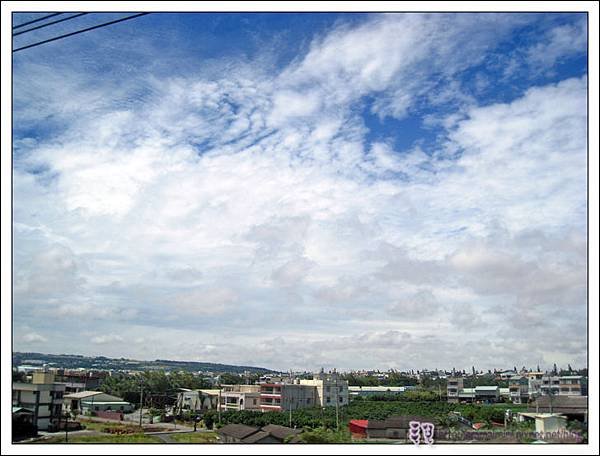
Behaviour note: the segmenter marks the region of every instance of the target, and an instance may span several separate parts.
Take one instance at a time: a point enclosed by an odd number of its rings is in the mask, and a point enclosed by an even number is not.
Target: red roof
[[[359,427],[364,428],[366,429],[368,425],[368,420],[358,420],[354,419],[356,420],[352,420],[348,423]]]

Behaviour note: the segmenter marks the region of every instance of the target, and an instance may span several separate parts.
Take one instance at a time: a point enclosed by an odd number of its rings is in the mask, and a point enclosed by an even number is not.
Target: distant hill
[[[246,371],[253,373],[270,373],[275,371],[266,368],[250,366],[241,366],[204,362],[162,360],[146,361],[121,358],[110,358],[102,356],[88,356],[65,354],[51,354],[14,352],[12,358],[14,366],[31,364],[36,365],[47,364],[53,367],[66,368],[80,368],[110,370],[171,370],[196,372],[201,371],[220,373],[229,373],[240,374]]]

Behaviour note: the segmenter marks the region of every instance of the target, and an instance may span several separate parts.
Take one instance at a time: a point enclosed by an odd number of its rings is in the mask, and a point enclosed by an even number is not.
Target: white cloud
[[[130,104],[115,103],[131,86],[112,96],[110,85],[97,87],[85,97],[93,108],[65,106],[60,113],[65,130],[45,141],[22,141],[15,174],[15,322],[43,330],[52,350],[64,351],[62,335],[30,315],[55,315],[71,336],[84,316],[96,315],[95,334],[77,336],[77,351],[94,352],[99,344],[112,356],[171,357],[282,367],[317,368],[321,364],[344,367],[435,367],[445,362],[493,365],[511,360],[520,342],[530,344],[522,363],[548,359],[558,352],[584,362],[584,332],[574,332],[572,344],[562,348],[539,330],[561,325],[580,330],[585,323],[586,79],[581,77],[533,88],[511,102],[481,105],[451,84],[457,73],[479,60],[521,20],[493,16],[377,15],[355,28],[343,25],[313,41],[307,53],[275,76],[245,69],[214,78],[201,73],[131,82],[147,88],[150,93]],[[447,140],[431,151],[422,146],[400,151],[381,140],[367,146],[366,130],[359,112],[362,97],[374,96],[373,114],[402,118],[419,102],[446,103],[451,92],[462,109],[449,113],[438,126]],[[22,80],[16,88],[20,118],[35,121],[32,105],[51,111],[61,104],[49,88],[63,81],[42,81],[37,65],[29,76],[35,85],[50,86],[40,99]],[[68,93],[87,87],[86,79],[69,68],[62,88]],[[448,336],[464,331],[458,347],[448,347]],[[500,332],[503,344],[479,343]],[[434,83],[439,76],[447,83],[445,92]]]
[[[35,333],[28,333],[24,335],[23,334],[22,340],[26,343],[44,343],[48,341],[49,340],[45,337],[39,334]]]
[[[95,336],[90,339],[93,344],[101,345],[108,344],[120,343],[124,342],[124,338],[121,336],[117,334],[105,334],[101,335]]]

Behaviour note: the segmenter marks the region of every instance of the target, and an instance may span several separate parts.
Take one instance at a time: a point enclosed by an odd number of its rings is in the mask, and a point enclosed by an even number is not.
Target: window
[[[339,397],[339,402],[342,403],[343,403],[343,399],[345,399],[343,397]]]
[[[326,397],[326,402],[329,403],[331,402],[331,398],[329,397],[330,396]]]

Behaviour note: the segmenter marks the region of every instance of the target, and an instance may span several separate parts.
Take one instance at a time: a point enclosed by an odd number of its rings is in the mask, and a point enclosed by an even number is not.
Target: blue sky
[[[584,364],[586,357],[586,165],[587,17],[582,14],[153,14],[14,54],[14,349],[152,358],[197,359],[280,368],[401,368]],[[91,14],[18,37],[16,47],[124,15]],[[32,19],[36,14],[15,14],[14,25]],[[554,337],[559,330],[574,334],[567,342]]]

